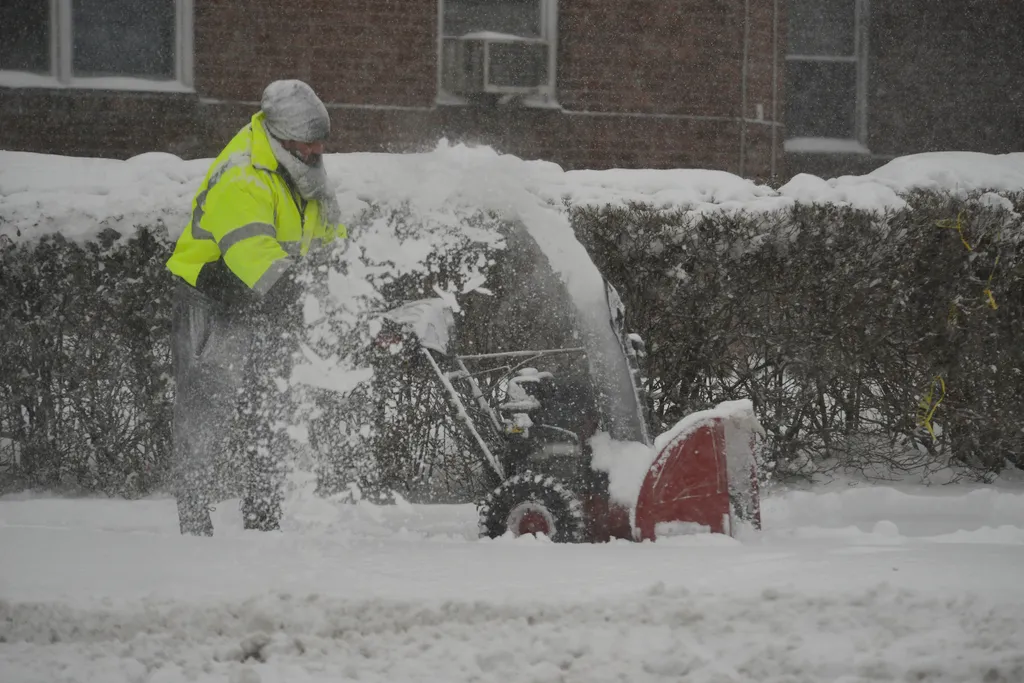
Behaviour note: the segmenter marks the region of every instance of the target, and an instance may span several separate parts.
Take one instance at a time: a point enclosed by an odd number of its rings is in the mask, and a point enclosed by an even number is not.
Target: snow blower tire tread
[[[530,502],[543,506],[555,521],[555,531],[550,540],[560,543],[576,543],[585,541],[586,529],[583,506],[573,491],[557,478],[547,475],[525,472],[507,479],[486,497],[478,506],[480,536],[494,538],[504,535],[507,531],[507,520],[513,509],[521,503]]]

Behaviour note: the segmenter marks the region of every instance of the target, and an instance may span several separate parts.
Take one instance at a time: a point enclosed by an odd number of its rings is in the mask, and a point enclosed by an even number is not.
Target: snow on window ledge
[[[511,42],[544,43],[548,42],[544,38],[538,37],[530,37],[507,33],[491,31],[474,31],[457,37],[464,40],[488,40],[498,42]]]
[[[788,138],[784,143],[784,151],[794,153],[848,154],[870,154],[870,150],[859,141],[851,139],[815,137]]]
[[[78,89],[154,92],[192,93],[195,89],[176,80],[164,80],[130,77],[91,77],[75,78],[65,83],[51,75],[14,71],[0,71],[0,87],[13,88]]]
[[[518,94],[514,93],[504,94],[495,94],[499,106],[519,106],[525,108],[563,110],[561,104],[552,96],[543,93],[527,94]],[[453,95],[441,89],[435,99],[435,106],[471,106],[470,98]]]

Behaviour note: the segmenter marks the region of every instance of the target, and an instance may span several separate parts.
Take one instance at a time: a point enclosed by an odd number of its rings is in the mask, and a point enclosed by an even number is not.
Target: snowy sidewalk
[[[235,502],[223,503],[214,515],[219,534],[212,539],[179,537],[172,502],[0,498],[0,677],[1,681],[245,681],[695,681],[713,683],[767,681],[1013,681],[1024,681],[1024,495],[1013,490],[937,488],[906,493],[889,488],[864,487],[827,493],[795,493],[769,498],[764,509],[769,532],[739,541],[717,536],[698,536],[640,545],[624,542],[590,546],[558,546],[533,539],[477,541],[471,506],[335,506],[318,500],[292,502],[284,534],[265,535],[241,530]]]

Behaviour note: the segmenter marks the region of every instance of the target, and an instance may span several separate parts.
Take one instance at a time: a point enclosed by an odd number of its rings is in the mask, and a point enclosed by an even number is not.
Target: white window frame
[[[868,54],[869,0],[852,0],[854,4],[854,46],[852,55],[811,55],[791,54],[787,48],[786,61],[809,61],[854,63],[856,68],[855,126],[854,137],[848,138],[802,137],[798,138],[790,137],[787,127],[787,138],[784,143],[784,151],[799,153],[840,153],[869,154],[868,142]]]
[[[548,83],[540,87],[537,95],[526,97],[519,101],[523,106],[561,108],[556,99],[557,87],[558,16],[558,0],[536,0],[541,5],[541,21],[540,40],[548,45]],[[450,105],[468,104],[468,99],[446,92],[443,87],[444,68],[443,57],[445,0],[438,0],[436,60],[437,64],[436,85],[436,104]]]
[[[46,74],[7,70],[0,70],[0,87],[12,87],[61,89],[65,88],[165,92],[193,92],[193,0],[176,0],[175,51],[175,74],[173,79],[158,79],[130,76],[74,76],[72,64],[72,0],[49,0],[50,14],[50,72]]]

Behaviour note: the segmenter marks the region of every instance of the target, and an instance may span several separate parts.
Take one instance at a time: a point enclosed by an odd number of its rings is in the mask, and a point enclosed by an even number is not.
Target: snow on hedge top
[[[847,203],[859,208],[874,209],[899,208],[904,204],[897,194],[916,189],[950,192],[959,195],[978,191],[1017,192],[1024,190],[1024,153],[994,155],[972,152],[936,152],[899,157],[865,176],[845,176],[827,181],[809,174],[799,174],[779,190],[780,194],[806,202],[831,203]]]
[[[564,171],[554,163],[524,160],[483,147],[469,147],[442,142],[433,151],[414,154],[328,154],[326,162],[346,219],[357,215],[367,202],[390,203],[406,201],[427,212],[460,205],[493,210],[516,217],[551,209],[567,197],[575,204],[602,205],[635,201],[695,211],[724,210],[766,211],[785,208],[794,202],[842,202],[873,211],[904,206],[899,194],[918,187],[960,193],[987,190],[1002,192],[1024,190],[1024,153],[993,155],[965,152],[928,153],[899,158],[864,176],[847,176],[827,180],[801,173],[777,191],[726,172],[697,169]],[[174,239],[188,221],[191,200],[209,165],[208,159],[186,161],[166,153],[148,153],[125,161],[0,151],[0,235],[28,240],[57,231],[74,240],[88,240],[108,226],[128,235],[139,226],[164,224]]]
[[[188,220],[191,198],[206,172],[211,160],[185,161],[170,154],[148,153],[126,161],[91,158],[81,158],[18,152],[0,152],[0,234],[15,239],[20,237],[32,239],[57,231],[74,240],[88,240],[108,226],[130,234],[137,226],[154,226],[161,220],[171,228],[180,231]]]

